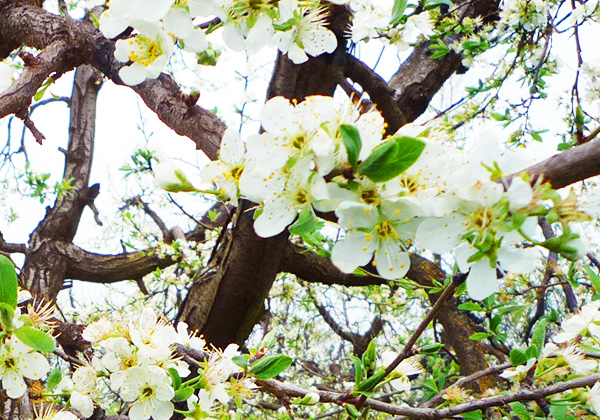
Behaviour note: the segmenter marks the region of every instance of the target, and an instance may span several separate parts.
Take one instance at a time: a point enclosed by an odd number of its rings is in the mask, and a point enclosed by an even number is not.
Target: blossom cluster
[[[39,401],[35,403],[36,420],[70,420],[93,417],[96,407],[106,400],[107,391],[119,398],[127,407],[129,417],[133,420],[167,420],[173,416],[176,402],[187,403],[187,410],[176,410],[180,414],[194,419],[214,417],[233,398],[245,398],[256,388],[252,379],[267,379],[277,375],[290,366],[292,359],[284,355],[265,355],[267,348],[273,346],[274,334],[267,335],[259,347],[244,356],[239,352],[237,344],[231,344],[223,351],[207,348],[205,341],[194,333],[189,333],[185,322],[179,322],[176,328],[157,316],[154,310],[145,308],[139,314],[124,316],[114,313],[111,318],[103,317],[87,326],[81,336],[91,344],[92,353],[79,357],[71,374],[64,376],[59,366],[51,371],[48,355],[56,350],[52,334],[57,322],[52,304],[28,304],[23,314],[24,303],[33,299],[30,293],[18,290],[14,265],[5,256],[0,256],[0,381],[6,395],[13,399],[21,398],[28,390],[26,379],[31,380],[29,390]],[[194,361],[194,374],[184,357]],[[54,409],[58,405],[65,407],[69,411]]]
[[[424,11],[410,14],[398,13],[398,16],[394,16],[394,10],[396,3],[383,0],[375,1],[353,0],[348,3],[353,10],[353,14],[350,30],[352,42],[368,41],[371,39],[378,38],[396,47],[401,51],[408,49],[410,45],[415,44],[421,36],[428,38],[435,34],[434,24],[429,11]]]
[[[551,2],[540,0],[505,0],[500,14],[502,22],[509,27],[514,28],[521,27],[527,31],[532,31],[537,28],[541,28],[545,26],[548,20],[548,13],[550,8]]]
[[[228,128],[222,140],[219,160],[210,162],[202,172],[203,180],[214,185],[220,198],[235,201],[241,197],[259,203],[254,229],[259,236],[270,237],[278,234],[288,227],[291,233],[303,235],[317,229],[317,215],[334,215],[345,234],[331,249],[332,262],[343,272],[352,274],[358,267],[372,264],[382,278],[393,280],[405,276],[410,267],[409,247],[414,247],[440,254],[453,253],[459,269],[467,274],[467,290],[472,298],[480,300],[498,291],[497,270],[518,274],[529,273],[536,269],[542,246],[571,259],[582,258],[588,245],[576,224],[597,217],[597,206],[587,204],[572,193],[564,199],[547,184],[539,182],[532,185],[527,174],[513,177],[510,183],[504,175],[517,173],[529,165],[529,158],[508,152],[502,154],[492,134],[486,133],[475,150],[467,152],[446,147],[425,127],[405,126],[392,136],[383,137],[387,125],[376,108],[363,112],[358,104],[351,103],[340,108],[331,97],[313,96],[298,104],[281,97],[270,98],[261,111],[262,133],[249,136],[244,143],[236,131]],[[560,224],[561,236],[549,240],[541,238],[537,222],[538,216],[546,216],[550,223]],[[596,192],[588,202],[595,203]]]
[[[144,420],[151,417],[156,420],[170,419],[174,411],[174,402],[183,401],[187,403],[188,411],[181,414],[192,418],[211,417],[219,404],[227,404],[233,395],[254,387],[248,379],[239,380],[235,391],[228,381],[233,374],[242,375],[243,369],[231,360],[240,355],[237,345],[231,344],[223,352],[207,350],[203,339],[193,334],[188,334],[186,323],[180,322],[176,328],[156,316],[152,309],[144,309],[139,316],[127,319],[119,318],[115,319],[103,318],[89,325],[83,332],[83,337],[92,343],[96,351],[92,362],[77,369],[71,378],[65,378],[54,388],[59,392],[69,394],[69,405],[87,418],[92,415],[96,395],[100,395],[98,377],[107,378],[109,388],[125,402],[130,404],[129,415],[133,420]],[[208,358],[200,364],[197,374],[187,381],[182,381],[191,375],[190,367],[181,357],[174,354],[174,350],[178,345],[196,352],[205,352]]]
[[[113,0],[100,17],[100,31],[108,38],[114,38],[120,35],[130,26],[136,33],[128,39],[119,39],[116,43],[115,58],[124,63],[132,62],[121,69],[119,73],[122,80],[129,85],[135,85],[158,76],[167,63],[177,43],[186,51],[201,53],[209,47],[207,34],[219,26],[223,27],[223,39],[229,48],[235,51],[245,50],[252,55],[267,45],[275,46],[295,63],[308,61],[308,55],[317,56],[326,52],[331,53],[337,46],[336,35],[325,26],[329,8],[316,0],[291,0],[243,2],[230,0],[154,0],[150,2],[143,0]],[[204,30],[195,23],[195,18],[208,18],[216,15],[218,22]],[[329,3],[344,4],[345,0],[337,0]]]
[[[54,350],[54,342],[49,335],[54,327],[52,320],[54,313],[49,305],[39,305],[29,304],[24,314],[17,304],[31,299],[31,295],[27,292],[21,292],[12,299],[6,299],[7,292],[12,288],[4,280],[0,285],[9,290],[4,290],[0,305],[1,320],[0,331],[0,379],[2,387],[9,398],[21,398],[27,390],[25,379],[36,380],[43,380],[51,369],[45,354]],[[12,289],[16,292],[16,278]],[[5,265],[5,257],[2,258],[1,264]]]

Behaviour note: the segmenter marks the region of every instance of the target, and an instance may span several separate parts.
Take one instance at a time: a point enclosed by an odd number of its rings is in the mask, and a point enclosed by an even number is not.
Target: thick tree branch
[[[118,70],[124,65],[113,58],[114,41],[106,39],[89,21],[76,21],[60,16],[53,15],[35,6],[7,0],[0,0],[0,45],[24,45],[44,51],[52,45],[62,45],[56,63],[45,72],[36,74],[35,84],[16,81],[15,85],[28,85],[27,94],[32,96],[43,81],[38,80],[46,73],[67,71],[83,63],[88,63],[100,70],[117,84],[123,84],[118,75]],[[187,97],[181,91],[171,77],[164,74],[157,79],[147,81],[133,88],[142,98],[149,108],[156,112],[160,119],[179,134],[189,137],[196,143],[196,147],[203,150],[211,159],[216,159],[221,136],[225,129],[224,124],[213,114],[207,110],[196,105],[188,106],[186,102]],[[5,104],[6,108],[0,108],[0,117],[16,111]],[[54,47],[44,57],[51,56],[58,47]],[[19,105],[23,105],[24,100],[20,98]]]
[[[28,117],[28,109],[33,97],[40,87],[49,76],[56,72],[60,72],[72,69],[67,63],[68,47],[65,41],[58,40],[49,45],[37,57],[30,57],[26,62],[25,68],[19,78],[13,83],[11,87],[0,95],[0,119],[11,114],[16,114],[24,119]]]
[[[600,146],[600,141],[594,140],[557,154],[547,159],[524,170],[532,176],[531,182],[534,183],[540,178],[544,181],[550,182],[554,189],[558,189],[600,174]]]

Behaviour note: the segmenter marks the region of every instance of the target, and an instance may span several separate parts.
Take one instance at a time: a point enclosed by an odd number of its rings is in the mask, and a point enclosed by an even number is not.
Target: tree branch
[[[20,86],[25,85],[29,86],[23,97],[27,96],[27,105],[37,89],[50,73],[57,71],[64,72],[84,63],[91,64],[106,75],[116,84],[123,84],[117,73],[123,65],[114,58],[114,41],[108,40],[88,21],[74,21],[61,16],[53,15],[35,6],[9,0],[0,0],[0,45],[15,46],[23,45],[46,51],[39,55],[49,62],[49,57],[56,55],[55,63],[45,66],[48,70],[42,73],[36,73],[35,83],[28,83],[26,78],[21,82],[17,81],[7,93],[11,94]],[[147,81],[133,88],[142,98],[148,107],[156,113],[162,121],[179,134],[189,137],[196,143],[196,147],[203,150],[209,158],[216,159],[221,138],[226,126],[211,112],[197,105],[187,106],[186,97],[169,75],[163,74],[157,79]],[[15,112],[15,103],[10,107],[0,101],[0,117]],[[23,106],[24,100],[19,99],[18,104]],[[0,98],[4,99],[6,92]]]

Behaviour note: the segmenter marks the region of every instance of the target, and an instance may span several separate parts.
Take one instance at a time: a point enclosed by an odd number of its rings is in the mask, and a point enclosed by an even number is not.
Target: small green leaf
[[[8,304],[4,302],[0,302],[0,321],[4,330],[12,330],[13,326],[14,312],[13,308]]]
[[[265,356],[252,364],[250,371],[258,379],[267,379],[275,377],[285,370],[292,364],[293,360],[292,358],[286,355],[278,354]]]
[[[522,420],[531,420],[531,414],[530,416],[529,411],[527,408],[523,403],[517,402],[511,402],[513,403],[509,403],[509,405],[517,417]]]
[[[344,124],[339,126],[339,130],[343,140],[347,151],[348,161],[353,168],[357,165],[358,159],[362,145],[359,132],[355,127],[351,125]]]
[[[54,368],[50,373],[47,381],[46,388],[47,392],[51,392],[61,380],[62,378],[62,373],[60,369],[58,368]]]
[[[490,330],[494,332],[497,332],[498,327],[502,321],[504,319],[499,315],[495,315],[490,321]]]
[[[421,353],[436,353],[444,347],[444,345],[440,343],[433,343],[425,345],[421,348]]]
[[[407,0],[394,0],[394,3],[392,11],[392,17],[390,23],[393,26],[399,24],[403,16],[406,9],[407,4]]]
[[[377,346],[376,339],[372,339],[369,344],[366,350],[362,356],[362,363],[365,369],[372,369],[375,367],[376,355],[376,348]]]
[[[359,383],[362,381],[363,377],[363,366],[361,361],[358,357],[354,356],[350,356],[354,364],[355,370],[355,383]]]
[[[596,292],[596,293],[600,293],[600,276],[595,273],[594,272],[589,266],[584,267]]]
[[[514,366],[518,366],[526,364],[528,358],[524,351],[519,349],[512,349],[510,353],[510,361],[513,367]]]
[[[25,344],[34,349],[46,353],[54,352],[55,348],[54,340],[47,334],[41,331],[28,326],[23,326],[14,330],[14,334]]]
[[[541,349],[543,349],[545,342],[545,337],[547,325],[547,319],[543,318],[538,320],[532,329],[531,341],[531,345],[537,347],[538,351],[535,357],[539,356]]]
[[[241,355],[239,355],[232,358],[233,363],[234,363],[240,367],[244,368],[242,369],[247,369],[248,365],[248,359],[245,357]]]
[[[478,420],[483,419],[483,414],[481,410],[477,410],[475,411],[467,412],[462,414],[462,418],[466,420]]]
[[[485,312],[485,309],[480,305],[475,302],[466,302],[459,305],[458,304],[458,309],[476,312]]]
[[[537,358],[540,352],[540,349],[534,344],[532,344],[526,349],[525,354],[528,360],[532,358]]]
[[[564,405],[549,405],[549,408],[553,418],[557,420],[566,420],[567,416],[567,407]]]
[[[348,415],[353,419],[357,419],[360,415],[359,411],[356,408],[356,407],[351,404],[346,404],[345,407],[345,409]]]
[[[475,333],[470,336],[469,339],[475,341],[479,341],[487,338],[491,336],[490,335],[489,333],[481,332],[477,332],[479,333]]]
[[[394,178],[402,173],[415,163],[420,156],[425,147],[425,143],[418,139],[410,137],[395,137],[376,147],[371,153],[369,157],[358,166],[357,172],[364,175],[374,182],[385,182]]]
[[[318,228],[318,222],[314,211],[311,206],[305,206],[302,210],[296,222],[291,225],[288,229],[291,234],[296,235],[309,234],[315,232]]]
[[[355,386],[355,391],[362,392],[367,391],[371,391],[381,380],[384,376],[386,372],[382,369],[369,378]]]
[[[0,255],[0,302],[4,302],[11,306],[13,309],[17,307],[18,291],[18,282],[14,266],[10,259],[3,255]]]
[[[181,386],[182,380],[179,374],[176,369],[172,368],[168,368],[168,373],[172,380],[172,388],[176,390]]]
[[[187,386],[185,386],[175,391],[175,395],[173,400],[176,402],[185,401],[194,393],[194,388]]]
[[[277,342],[276,331],[272,330],[265,335],[258,347],[260,349],[264,349],[273,347]]]

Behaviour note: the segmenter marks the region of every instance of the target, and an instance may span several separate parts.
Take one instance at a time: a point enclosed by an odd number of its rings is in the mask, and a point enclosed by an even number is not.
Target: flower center
[[[369,205],[375,204],[379,202],[379,195],[377,191],[378,190],[374,188],[372,189],[365,190],[361,192],[361,199],[367,204],[371,204]]]
[[[14,369],[16,366],[16,362],[14,358],[7,358],[6,360],[5,358],[4,364],[7,369]]]
[[[302,135],[298,136],[292,141],[292,146],[298,149],[302,149],[303,148],[306,141],[306,138]]]
[[[162,48],[159,43],[149,38],[142,35],[137,35],[133,41],[138,45],[137,51],[133,47],[128,57],[130,60],[138,63],[146,67],[153,63],[157,58],[163,54]]]
[[[376,225],[375,226],[375,230],[380,238],[394,238],[396,237],[396,233],[392,226],[390,222],[386,220]]]
[[[154,396],[155,392],[153,388],[149,386],[147,386],[141,390],[141,395],[144,398],[150,398]]]
[[[295,200],[298,204],[306,204],[309,200],[308,201],[309,196],[308,192],[302,189],[298,191],[296,195]]]
[[[471,217],[471,222],[474,228],[478,230],[481,230],[489,228],[491,226],[493,219],[492,211],[488,208],[479,208]]]
[[[412,176],[404,174],[400,179],[400,183],[401,187],[407,190],[411,193],[415,192],[419,189],[419,185],[417,181],[417,177]]]

